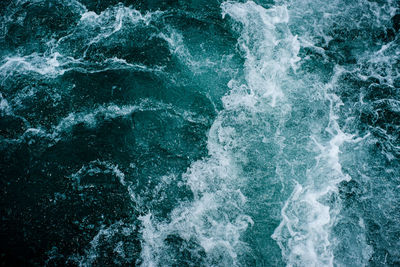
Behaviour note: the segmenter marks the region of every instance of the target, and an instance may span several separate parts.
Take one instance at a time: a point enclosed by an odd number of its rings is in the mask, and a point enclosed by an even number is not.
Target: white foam
[[[13,113],[11,112],[11,108],[8,102],[3,96],[1,92],[0,93],[0,110],[2,114],[9,114]]]
[[[68,259],[82,267],[85,266],[91,266],[96,265],[96,259],[103,257],[102,252],[102,246],[114,246],[113,251],[117,253],[123,261],[125,263],[129,262],[133,259],[125,256],[129,253],[125,253],[123,241],[115,242],[120,239],[120,234],[123,234],[124,236],[128,236],[133,234],[135,230],[135,226],[131,224],[127,224],[121,221],[117,221],[109,226],[102,225],[100,229],[90,242],[88,246],[85,250],[85,255],[79,255],[77,254],[69,257]],[[122,264],[119,262],[114,259],[114,264]]]
[[[24,73],[31,72],[53,78],[62,75],[67,72],[72,70],[84,73],[96,73],[111,70],[121,70],[126,69],[144,72],[151,72],[156,73],[164,71],[162,67],[153,67],[155,68],[148,67],[142,64],[138,64],[128,63],[126,60],[115,57],[104,59],[103,61],[94,63],[85,61],[81,58],[77,59],[69,56],[64,56],[57,52],[54,52],[48,56],[35,53],[25,56],[17,56],[5,57],[0,67],[0,73],[3,77],[2,84],[15,73]]]
[[[204,58],[204,55],[201,55],[202,57],[192,55],[190,51],[185,45],[183,36],[175,29],[170,26],[166,27],[166,32],[162,32],[157,36],[159,37],[167,42],[170,50],[172,54],[177,56],[180,60],[194,72],[196,73],[200,73],[204,72],[208,69],[214,69],[218,63],[214,62],[211,58],[207,57]]]
[[[83,55],[84,59],[89,49],[92,45],[97,43],[102,40],[106,39],[118,32],[125,27],[129,25],[134,27],[139,24],[142,24],[147,26],[153,21],[163,14],[163,11],[148,12],[143,15],[140,11],[132,8],[123,6],[121,3],[117,5],[109,8],[99,14],[99,15],[93,12],[86,12],[82,14],[80,22],[77,27],[83,28],[84,29],[88,27],[91,28],[99,27],[101,30],[97,34],[93,36],[87,44],[85,44],[86,48],[84,51]]]
[[[255,104],[255,100],[261,98],[267,98],[271,100],[270,105],[274,107],[279,99],[284,97],[281,86],[283,78],[285,79],[287,69],[294,66],[295,62],[299,60],[297,56],[300,47],[296,36],[292,36],[289,31],[284,32],[284,36],[279,36],[276,24],[284,24],[288,22],[288,14],[285,6],[279,6],[268,9],[265,9],[251,1],[241,5],[234,2],[224,2],[221,6],[223,11],[223,17],[227,14],[243,25],[241,36],[238,41],[239,46],[246,54],[245,68],[247,85],[239,85],[239,88],[233,88],[243,95],[243,104],[248,106]],[[226,108],[238,105],[236,94],[231,94],[223,99]],[[256,16],[252,19],[250,16]]]
[[[3,75],[7,76],[12,74],[18,71],[29,71],[38,73],[42,75],[48,75],[46,74],[52,75],[57,74],[55,75],[62,74],[59,70],[60,63],[57,58],[61,55],[58,53],[53,54],[51,57],[43,57],[35,53],[28,56],[18,56],[6,57],[3,61],[0,67],[0,71]]]
[[[283,33],[279,36],[276,24],[284,24],[287,20],[286,7],[276,7],[268,11],[252,2],[242,3],[226,2],[221,5],[224,16],[228,15],[242,25],[241,36],[239,40],[240,48],[246,52],[245,61],[246,82],[242,83],[238,80],[232,80],[229,84],[231,92],[223,98],[225,110],[219,112],[209,132],[207,145],[209,156],[192,164],[183,177],[193,194],[193,201],[188,203],[182,203],[171,212],[169,222],[160,221],[150,213],[141,217],[142,225],[142,254],[143,266],[173,266],[174,258],[181,255],[170,255],[166,238],[172,235],[178,236],[186,242],[194,242],[200,247],[192,248],[186,248],[194,255],[199,251],[204,251],[206,257],[200,258],[206,265],[231,266],[241,266],[241,255],[247,251],[248,245],[241,240],[241,236],[254,221],[244,211],[247,200],[241,189],[249,183],[240,175],[241,168],[237,159],[247,157],[239,151],[246,148],[246,136],[239,136],[243,128],[250,130],[248,122],[252,111],[259,112],[262,104],[270,107],[278,106],[279,101],[284,99],[283,91],[278,81],[284,78],[288,69],[297,61],[298,43],[285,27]],[[283,113],[287,111],[286,105],[282,104],[278,107]],[[171,43],[175,42],[172,38]]]
[[[282,255],[287,262],[287,266],[333,266],[335,262],[334,259],[334,250],[335,246],[334,239],[331,235],[332,228],[337,220],[338,213],[340,212],[340,201],[333,196],[338,194],[338,185],[343,181],[348,181],[352,178],[343,172],[340,162],[340,147],[347,142],[359,142],[361,139],[345,133],[341,130],[337,121],[338,118],[337,113],[342,103],[339,97],[331,92],[332,86],[337,83],[336,79],[339,77],[340,69],[338,69],[332,80],[324,89],[324,98],[329,101],[329,121],[325,131],[330,137],[327,141],[324,136],[313,134],[310,137],[316,148],[319,152],[315,159],[315,164],[312,168],[308,170],[305,182],[301,184],[297,184],[292,194],[286,202],[281,211],[282,220],[272,236],[278,243],[282,251]]]
[[[281,213],[282,220],[272,236],[278,243],[282,251],[282,255],[288,266],[327,266],[340,265],[342,258],[351,258],[351,255],[340,255],[341,259],[335,259],[338,243],[343,241],[357,239],[358,247],[353,250],[358,256],[358,264],[367,264],[371,253],[371,247],[366,243],[365,230],[361,225],[355,231],[354,237],[337,237],[332,231],[335,225],[340,222],[342,209],[338,193],[338,186],[343,181],[348,181],[352,178],[345,174],[340,163],[342,147],[346,144],[359,142],[364,139],[346,133],[338,124],[338,115],[343,104],[339,97],[333,93],[339,83],[344,69],[336,67],[333,71],[332,80],[324,86],[319,78],[312,78],[312,74],[301,74],[309,76],[296,78],[304,80],[308,88],[294,87],[303,90],[309,90],[310,94],[309,98],[317,97],[320,101],[328,102],[328,120],[326,126],[316,125],[315,129],[310,129],[310,147],[316,154],[314,165],[308,170],[304,178],[296,177],[293,192],[283,206]],[[379,28],[385,21],[389,21],[394,12],[391,8],[394,2],[379,3],[368,1],[357,1],[352,5],[348,5],[341,1],[332,2],[300,0],[301,1],[290,1],[290,16],[289,23],[292,30],[298,34],[301,46],[311,48],[327,60],[324,49],[332,39],[332,31],[340,25],[344,30],[358,28],[362,32],[361,23],[368,21],[368,25]],[[365,81],[372,73],[376,74],[381,66],[388,66],[393,65],[395,47],[390,43],[383,47],[372,56],[370,52],[358,56],[359,64],[363,60],[371,62],[370,69],[364,67]],[[375,76],[383,83],[392,85],[393,72],[385,77]],[[313,87],[321,92],[313,92]],[[304,103],[305,108],[311,103]],[[353,70],[352,74],[359,74]]]
[[[70,177],[77,185],[80,190],[86,186],[81,186],[81,178],[83,175],[87,175],[92,176],[96,174],[102,173],[105,174],[111,174],[118,178],[119,182],[124,186],[126,185],[125,176],[125,175],[118,167],[118,165],[112,163],[107,161],[105,161],[96,160],[89,162],[87,165],[83,165],[77,172],[71,175],[70,176]],[[91,187],[94,185],[89,185],[85,187]]]
[[[136,105],[126,105],[120,106],[113,104],[99,106],[95,109],[88,112],[72,112],[66,117],[61,119],[57,125],[53,127],[53,135],[56,136],[61,133],[68,131],[74,126],[81,123],[85,124],[86,127],[93,128],[103,121],[131,114],[137,111],[142,111],[147,110],[147,111],[170,110],[179,114],[185,118],[194,120],[200,122],[205,122],[201,118],[197,119],[192,117],[194,115],[189,112],[184,112],[176,108],[173,108],[172,105],[163,103],[162,102],[154,101],[148,99],[144,99]]]
[[[148,12],[144,14],[130,7],[126,7],[121,4],[111,7],[100,13],[99,15],[91,11],[87,11],[78,1],[72,1],[66,5],[75,6],[81,15],[81,18],[75,30],[57,40],[51,39],[46,43],[47,49],[45,53],[34,53],[27,55],[20,54],[8,55],[3,58],[0,63],[0,75],[3,76],[2,84],[15,73],[31,72],[46,76],[53,77],[62,75],[66,72],[73,70],[86,73],[92,73],[118,69],[130,69],[141,71],[157,72],[162,71],[161,67],[150,68],[142,64],[129,63],[125,60],[114,57],[103,59],[97,62],[92,62],[85,57],[91,46],[103,40],[120,31],[125,27],[134,27],[138,26],[153,27],[149,24],[158,18],[164,13],[160,11]],[[81,42],[82,53],[78,53],[71,49],[71,42],[76,43]]]

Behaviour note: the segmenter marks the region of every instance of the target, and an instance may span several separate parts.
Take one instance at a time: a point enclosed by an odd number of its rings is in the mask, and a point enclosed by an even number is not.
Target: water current
[[[207,0],[4,0],[0,2],[0,235],[0,262],[2,266],[378,266],[400,266],[400,2],[393,0],[271,0],[237,1]]]

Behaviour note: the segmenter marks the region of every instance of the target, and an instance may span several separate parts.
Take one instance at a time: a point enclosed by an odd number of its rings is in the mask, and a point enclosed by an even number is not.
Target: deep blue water
[[[0,236],[0,266],[359,266],[400,266],[400,2],[393,0],[283,0],[279,1],[151,0],[2,0],[0,4]]]

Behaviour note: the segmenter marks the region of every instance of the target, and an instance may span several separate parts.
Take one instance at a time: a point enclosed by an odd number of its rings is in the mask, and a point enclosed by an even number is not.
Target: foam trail
[[[35,73],[52,78],[62,75],[69,71],[75,71],[83,73],[90,73],[103,72],[109,70],[125,70],[123,69],[134,70],[144,72],[161,72],[163,68],[161,67],[150,68],[142,64],[133,64],[126,62],[126,60],[117,58],[115,57],[106,59],[99,63],[94,63],[85,61],[80,58],[76,59],[68,56],[64,56],[57,52],[55,52],[48,56],[40,55],[35,53],[27,56],[17,56],[7,57],[1,62],[0,69],[0,75],[4,77],[2,83],[13,74],[18,72],[23,73]]]
[[[332,241],[331,230],[336,221],[338,213],[340,212],[340,203],[337,198],[339,182],[348,181],[352,178],[343,172],[339,161],[340,147],[346,142],[356,142],[361,141],[352,135],[346,133],[341,130],[337,122],[338,116],[336,115],[342,103],[339,97],[330,92],[331,86],[336,83],[336,78],[339,76],[340,70],[338,70],[332,81],[324,89],[324,96],[329,102],[329,122],[325,131],[331,137],[325,142],[322,136],[318,136],[314,135],[310,136],[320,153],[315,159],[316,163],[314,167],[308,170],[305,182],[296,184],[294,191],[281,210],[282,221],[275,231],[272,237],[278,242],[288,266],[334,266],[334,249],[335,245]]]
[[[256,113],[277,108],[279,114],[287,112],[287,105],[283,103],[285,98],[279,81],[285,78],[286,73],[297,60],[298,45],[296,37],[292,36],[285,25],[288,19],[286,7],[278,6],[267,10],[251,1],[246,3],[225,2],[221,5],[223,16],[228,15],[234,20],[241,24],[239,43],[241,50],[245,52],[245,81],[233,80],[229,83],[231,90],[223,99],[224,109],[219,113],[210,129],[207,146],[209,157],[193,163],[183,177],[193,193],[193,201],[184,203],[172,211],[169,222],[158,221],[151,213],[141,217],[142,225],[142,258],[143,266],[169,266],[174,264],[174,251],[167,240],[173,238],[180,243],[180,253],[184,251],[191,255],[191,260],[196,259],[199,265],[228,266],[239,266],[244,264],[241,257],[248,251],[248,245],[241,240],[241,236],[253,221],[246,213],[245,206],[247,199],[241,190],[252,185],[241,175],[242,169],[240,162],[249,152],[248,142],[253,136],[240,135],[242,131],[251,132],[253,128],[249,122]]]
[[[125,30],[138,27],[151,28],[157,29],[150,25],[164,13],[160,11],[150,12],[143,14],[137,10],[132,8],[126,7],[121,4],[109,8],[99,14],[89,11],[76,1],[72,1],[72,3],[66,3],[74,12],[80,15],[80,20],[73,30],[56,40],[55,39],[43,40],[44,52],[40,53],[36,52],[25,54],[19,51],[15,54],[7,54],[0,61],[0,74],[2,77],[2,84],[15,73],[34,73],[51,78],[55,78],[69,71],[76,71],[84,73],[90,73],[103,72],[109,70],[121,70],[126,69],[147,72],[159,72],[163,69],[161,66],[149,67],[143,64],[128,62],[126,59],[115,56],[104,56],[94,59],[87,55],[95,45],[111,46],[115,44],[112,41],[114,35]],[[26,1],[21,1],[20,5]]]
[[[291,14],[293,18],[290,27],[299,34],[302,47],[310,48],[318,57],[324,58],[325,63],[334,58],[338,63],[332,71],[325,67],[312,62],[313,66],[321,66],[315,70],[324,75],[328,74],[332,77],[326,85],[321,86],[323,98],[329,101],[329,121],[326,128],[320,133],[316,132],[311,135],[312,141],[319,152],[314,167],[309,169],[304,182],[299,181],[281,211],[282,220],[272,236],[278,243],[288,266],[328,266],[367,265],[373,254],[372,246],[368,238],[368,228],[364,226],[363,216],[356,211],[348,212],[349,207],[341,208],[341,198],[346,198],[339,194],[339,187],[365,171],[356,166],[354,171],[342,168],[342,164],[350,165],[355,164],[342,160],[358,156],[358,152],[354,151],[345,151],[345,157],[341,157],[341,150],[348,146],[357,147],[357,151],[365,150],[356,144],[368,136],[360,138],[357,129],[353,124],[349,130],[350,121],[359,119],[357,115],[343,115],[345,110],[351,110],[360,103],[349,102],[344,105],[337,93],[343,91],[345,96],[356,93],[362,85],[354,83],[356,88],[348,88],[346,77],[350,72],[345,69],[361,68],[365,73],[363,78],[360,71],[350,71],[359,80],[366,81],[371,72],[377,73],[395,53],[388,57],[383,55],[385,50],[392,45],[384,45],[373,57],[367,50],[373,47],[371,32],[379,32],[381,27],[388,24],[388,20],[395,14],[392,1],[380,3],[380,7],[375,1],[358,1],[351,5],[347,5],[342,1],[329,2],[301,1],[292,1]],[[344,51],[332,49],[344,37],[346,48],[353,51],[345,55],[338,53]],[[344,231],[352,229],[350,234],[338,235],[338,228]],[[374,64],[373,70],[363,62],[364,58]],[[339,120],[343,124],[343,118],[347,118],[345,126],[339,127]],[[340,33],[334,31],[339,26],[345,31]],[[353,60],[357,60],[357,65],[349,65]],[[357,159],[355,165],[361,164],[363,160]],[[383,85],[389,79],[383,80],[378,76]],[[391,73],[388,67],[384,75]],[[349,219],[349,212],[354,218]],[[348,244],[352,245],[351,249],[347,248]],[[301,79],[307,80],[307,76]],[[358,34],[353,36],[354,31]],[[346,173],[351,173],[351,177]]]

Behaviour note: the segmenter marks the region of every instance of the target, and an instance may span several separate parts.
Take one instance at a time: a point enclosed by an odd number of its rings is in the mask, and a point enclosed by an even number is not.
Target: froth
[[[242,239],[242,235],[254,222],[245,209],[248,197],[241,192],[251,185],[242,172],[241,159],[245,160],[249,151],[248,143],[253,136],[241,136],[242,132],[251,132],[251,121],[254,114],[269,110],[284,100],[284,94],[279,82],[297,60],[298,44],[296,40],[284,25],[288,18],[286,7],[276,7],[268,11],[252,2],[243,3],[226,2],[221,5],[223,16],[228,15],[240,25],[239,32],[241,36],[238,41],[240,49],[245,53],[245,77],[231,80],[228,85],[231,89],[230,93],[223,97],[223,101],[225,109],[219,112],[209,132],[207,146],[209,154],[207,158],[194,162],[183,176],[185,183],[193,192],[193,200],[182,203],[171,212],[169,221],[160,221],[150,213],[142,217],[142,258],[144,266],[172,265],[176,257],[168,241],[171,237],[180,244],[180,250],[191,255],[192,259],[207,265],[222,266],[239,266],[244,264],[242,257],[249,250],[249,246]],[[278,113],[287,111],[287,103],[278,107]],[[170,37],[169,41],[170,45],[176,45],[178,39]]]

